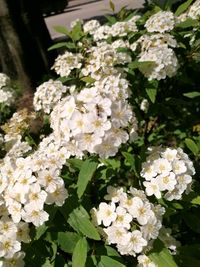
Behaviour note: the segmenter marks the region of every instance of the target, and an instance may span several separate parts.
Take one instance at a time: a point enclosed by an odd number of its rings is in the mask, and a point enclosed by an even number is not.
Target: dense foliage
[[[200,99],[199,85],[200,65],[200,1],[188,0],[178,7],[165,6],[165,11],[153,3],[137,13],[124,8],[116,15],[114,4],[109,2],[114,16],[106,16],[107,21],[102,25],[96,20],[73,22],[70,31],[58,25],[55,29],[67,37],[65,41],[56,44],[49,49],[58,49],[60,53],[52,67],[57,75],[39,86],[34,94],[33,105],[34,111],[20,109],[11,115],[11,108],[14,97],[13,91],[8,89],[9,79],[5,74],[0,74],[1,133],[0,198],[0,266],[87,267],[156,267],[195,267],[200,265],[200,219],[198,215],[200,210],[200,184],[198,179],[200,151],[200,123],[199,119]]]

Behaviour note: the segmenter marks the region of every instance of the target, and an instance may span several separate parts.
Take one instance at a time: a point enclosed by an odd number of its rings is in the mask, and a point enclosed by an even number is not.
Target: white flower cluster
[[[10,84],[10,78],[5,74],[4,73],[0,73],[0,88],[4,87]]]
[[[94,20],[90,20],[86,22],[83,26],[83,30],[85,33],[94,34],[97,29],[101,26],[99,22],[100,21]]]
[[[145,26],[148,32],[157,32],[162,33],[167,32],[172,31],[175,25],[175,17],[173,13],[174,12],[166,11],[160,11],[153,15],[146,21]]]
[[[191,176],[195,174],[195,172],[192,161],[189,158],[187,154],[185,154],[181,148],[175,149],[171,148],[167,148],[155,147],[156,148],[150,149],[150,153],[148,157],[146,162],[142,164],[142,168],[141,175],[147,181],[143,182],[146,189],[146,193],[148,196],[155,195],[157,199],[162,197],[162,192],[165,193],[163,197],[170,201],[174,199],[181,199],[183,192],[189,193],[192,182],[192,178]]]
[[[111,76],[95,83],[93,87],[81,89],[80,93],[70,95],[62,99],[53,110],[50,118],[51,126],[54,131],[55,138],[61,142],[66,143],[73,143],[79,152],[78,155],[82,155],[84,152],[95,153],[104,158],[115,155],[118,151],[119,147],[122,143],[126,143],[129,139],[129,131],[131,132],[131,136],[136,138],[137,122],[134,114],[126,99],[128,96],[128,82],[119,76]]]
[[[93,207],[92,212],[93,219],[97,226],[102,225],[103,234],[106,238],[108,244],[116,244],[118,251],[123,255],[130,255],[135,256],[139,253],[143,253],[147,249],[151,248],[152,241],[158,237],[159,231],[162,226],[162,216],[165,211],[160,205],[154,205],[148,201],[143,191],[131,188],[129,193],[124,192],[123,188],[117,188],[110,186],[107,189],[108,194],[104,198],[111,201],[108,205],[106,202],[101,202],[97,210]]]
[[[193,19],[200,19],[200,0],[198,0],[194,2],[190,7],[188,11],[187,16]]]
[[[106,25],[98,26],[99,25],[95,22],[89,23],[91,22],[86,22],[84,29],[86,28],[86,31],[93,35],[94,40],[97,41],[104,40],[110,37],[120,37],[127,36],[128,33],[133,32],[137,32],[138,30],[136,23],[136,21],[141,17],[137,15],[126,21],[121,22],[117,22],[111,26]],[[91,27],[91,31],[90,29]]]
[[[49,217],[48,213],[44,210],[44,204],[52,204],[54,203],[59,206],[63,205],[65,200],[68,196],[68,192],[65,188],[63,179],[59,176],[63,165],[65,162],[65,151],[61,150],[54,144],[53,140],[49,137],[41,142],[38,150],[28,157],[24,157],[12,158],[7,155],[4,159],[0,167],[0,191],[1,195],[0,202],[0,215],[1,219],[0,226],[0,256],[6,259],[12,259],[17,256],[21,248],[21,242],[30,242],[29,234],[29,223],[31,223],[37,227],[42,225]]]
[[[29,127],[30,121],[34,119],[35,117],[35,112],[29,113],[28,110],[25,108],[14,113],[7,123],[6,123],[2,126],[1,127],[5,133],[4,140],[6,142],[18,140],[21,140],[23,134]]]
[[[159,80],[174,76],[177,72],[178,66],[178,60],[172,48],[176,47],[177,43],[175,39],[169,34],[154,34],[150,36],[148,35],[144,35],[139,38],[137,42],[132,44],[130,48],[134,51],[136,49],[138,44],[139,44],[141,48],[141,52],[138,56],[138,62],[144,62],[148,61],[153,62],[146,67],[141,67],[140,70],[144,75],[146,77],[150,80],[155,79]]]
[[[61,98],[64,92],[65,93],[67,91],[67,87],[62,84],[61,82],[57,80],[55,81],[51,79],[49,81],[45,82],[38,87],[37,86],[36,91],[34,94],[33,104],[36,111],[43,110],[45,114],[46,113],[49,114],[50,112],[57,103]]]
[[[98,43],[98,46],[94,46],[90,48],[87,52],[87,57],[85,60],[85,66],[81,69],[82,75],[86,76],[90,75],[93,79],[98,80],[102,79],[104,77],[112,75],[115,75],[123,71],[114,66],[117,66],[115,65],[124,64],[130,62],[131,62],[131,57],[127,53],[117,52],[118,44],[119,46],[118,42],[113,44],[108,44],[104,42],[100,42],[102,43]],[[119,44],[126,46],[126,45],[123,41]]]
[[[74,54],[70,52],[66,51],[64,54],[60,55],[56,58],[55,62],[51,69],[54,69],[56,73],[62,77],[69,76],[72,70],[77,69],[79,69],[82,65],[81,60],[82,62],[82,55],[80,54]]]
[[[1,103],[7,106],[10,106],[14,101],[14,93],[12,89],[11,87],[10,89],[10,79],[6,74],[2,73],[0,73],[0,105]]]

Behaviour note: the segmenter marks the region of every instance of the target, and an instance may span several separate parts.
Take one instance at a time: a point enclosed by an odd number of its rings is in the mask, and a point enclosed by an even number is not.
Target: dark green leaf
[[[139,176],[136,168],[136,161],[134,155],[131,154],[127,152],[122,152],[122,154],[125,158],[128,164],[129,163],[131,167],[131,168],[134,172],[137,177]]]
[[[79,233],[81,233],[86,236],[92,239],[96,240],[100,240],[100,238],[99,234],[97,230],[94,226],[89,219],[89,216],[85,209],[82,207],[80,207],[75,209],[70,213],[69,217],[68,222],[72,227],[73,229]]]
[[[180,5],[177,9],[175,13],[176,17],[177,16],[181,15],[184,11],[186,11],[193,1],[194,0],[187,0],[187,1]]]
[[[198,20],[194,20],[190,18],[186,19],[185,21],[178,24],[177,23],[177,27],[182,28],[195,27],[199,25],[199,24]]]
[[[61,42],[56,44],[55,44],[48,48],[48,51],[55,49],[61,48],[62,47],[66,47],[67,45],[67,43],[65,42]]]
[[[110,257],[106,256],[101,256],[100,258],[100,262],[98,263],[98,267],[125,267],[125,265],[115,260]]]
[[[85,238],[83,238],[79,240],[76,245],[72,256],[72,267],[84,267],[85,265],[86,260],[87,256],[87,242]]]
[[[69,253],[73,253],[75,247],[80,238],[81,237],[77,234],[73,232],[60,232],[58,233],[57,242],[58,244],[63,251]]]
[[[89,181],[91,180],[98,165],[98,163],[93,161],[89,159],[85,161],[83,163],[80,171],[78,177],[77,188],[78,186],[77,191],[78,197],[81,198],[86,188]]]
[[[184,215],[184,220],[188,226],[189,227],[195,232],[198,233],[200,233],[200,220],[199,213],[194,211],[192,212],[186,212]],[[198,210],[199,212],[199,209]]]

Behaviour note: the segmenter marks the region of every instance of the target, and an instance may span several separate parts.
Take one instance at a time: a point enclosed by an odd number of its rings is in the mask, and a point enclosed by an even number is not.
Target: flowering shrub
[[[199,29],[200,1],[189,0],[178,7],[171,5],[171,9],[164,10],[153,4],[137,13],[123,8],[118,14],[106,17],[108,22],[102,24],[96,20],[84,22],[77,20],[73,22],[70,30],[57,26],[56,30],[66,35],[66,41],[54,45],[50,49],[61,49],[62,54],[58,56],[52,68],[58,77],[45,82],[36,88],[33,101],[34,112],[23,109],[16,110],[9,119],[1,124],[0,201],[0,266],[23,266],[122,267],[156,267],[196,266],[200,265],[199,250],[200,246],[199,225],[200,185],[198,179],[200,151],[199,93],[198,89],[200,53]],[[15,95],[8,90],[9,78],[1,73],[0,78],[1,102],[10,109]],[[110,2],[111,9],[114,13],[114,4]]]

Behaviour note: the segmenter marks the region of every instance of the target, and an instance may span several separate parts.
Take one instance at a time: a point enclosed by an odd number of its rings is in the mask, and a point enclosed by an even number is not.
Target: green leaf
[[[66,35],[70,37],[71,37],[71,34],[70,33],[65,27],[61,26],[57,25],[59,26],[55,26],[53,27],[56,32]]]
[[[117,21],[115,17],[107,15],[104,15],[105,18],[112,24],[116,23],[116,21]]]
[[[127,152],[122,152],[122,154],[125,158],[128,163],[130,164],[131,168],[134,172],[137,177],[139,176],[136,168],[136,158],[134,157],[135,156]]]
[[[100,162],[102,162],[105,166],[110,167],[114,170],[116,170],[120,168],[121,164],[121,162],[119,160],[115,159],[106,159],[104,160],[100,160]]]
[[[181,28],[195,27],[199,25],[199,24],[198,20],[194,20],[194,19],[189,18],[187,19],[183,22],[180,23],[175,26]]]
[[[80,170],[84,162],[82,160],[74,158],[70,159],[67,160],[67,162],[71,165],[73,165],[71,166]]]
[[[186,97],[191,98],[195,98],[200,96],[200,92],[199,92],[193,91],[195,92],[190,92],[182,94]]]
[[[72,39],[72,40],[77,41],[79,41],[84,34],[82,31],[82,27],[80,22],[77,22],[73,28],[70,35]]]
[[[41,267],[52,267],[52,264],[50,262],[48,258],[46,261]]]
[[[87,242],[85,238],[83,238],[79,240],[76,245],[72,256],[72,267],[84,267],[85,265],[86,260],[87,256]]]
[[[110,257],[106,256],[101,256],[100,258],[100,262],[98,263],[98,267],[125,267],[125,265],[115,260]]]
[[[154,243],[154,250],[147,256],[159,267],[178,267],[172,256],[169,251],[163,244],[160,240],[156,240]]]
[[[191,139],[187,138],[185,139],[185,143],[188,148],[191,152],[193,152],[194,155],[197,155],[199,151],[199,149],[195,142]]]
[[[93,225],[89,219],[89,216],[87,212],[84,208],[80,206],[80,207],[75,209],[70,213],[68,221],[72,228],[79,233],[81,233],[89,238],[96,240],[100,240],[101,239],[97,230],[94,225]]]
[[[62,42],[55,44],[48,48],[48,51],[55,49],[61,48],[62,47],[66,47],[67,46],[67,42]]]
[[[134,61],[128,64],[128,68],[133,69],[135,69],[140,68],[138,69],[143,68],[147,68],[153,64],[156,64],[152,61],[146,61],[142,62],[136,61]]]
[[[57,239],[57,243],[64,252],[70,253],[72,254],[76,245],[80,238],[81,237],[77,234],[73,232],[59,232],[58,235]]]
[[[77,188],[78,186],[77,191],[78,197],[81,198],[86,188],[89,181],[91,180],[98,165],[98,163],[93,161],[90,159],[89,159],[85,161],[84,162],[79,173],[78,177]]]
[[[87,76],[80,79],[86,83],[89,83],[90,84],[95,82],[96,80],[90,77],[91,76]]]
[[[192,204],[196,205],[200,205],[200,196],[196,196],[198,197],[193,198],[191,201]]]
[[[36,234],[34,239],[37,240],[45,233],[48,228],[48,226],[47,226],[44,224],[42,225],[37,228],[36,229]]]
[[[109,5],[110,7],[114,14],[115,10],[115,7],[114,3],[110,0],[109,3]]]
[[[152,103],[155,103],[157,93],[157,89],[155,88],[147,88],[145,89],[148,96]]]
[[[179,6],[176,11],[175,14],[177,16],[181,15],[184,11],[186,11],[193,1],[194,0],[189,0]]]

